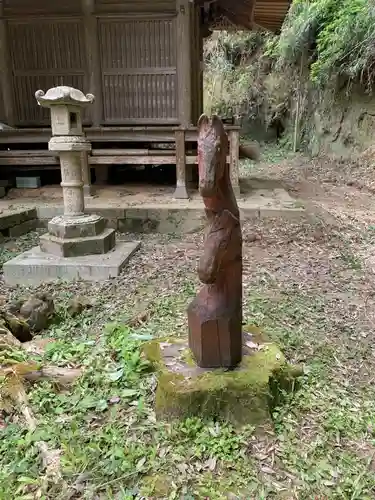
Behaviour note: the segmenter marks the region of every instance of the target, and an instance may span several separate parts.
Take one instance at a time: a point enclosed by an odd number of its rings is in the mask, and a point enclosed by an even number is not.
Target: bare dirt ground
[[[93,197],[86,200],[86,207],[94,209],[98,207],[115,208],[125,208],[132,207],[141,208],[148,207],[185,209],[194,208],[203,209],[203,203],[196,187],[189,189],[190,199],[174,199],[175,184],[164,186],[141,184],[133,184],[131,185],[115,185],[93,186]],[[242,182],[240,197],[238,199],[239,207],[246,209],[279,210],[284,208],[286,210],[294,208],[293,200],[278,182],[271,181],[253,180]],[[36,206],[40,207],[59,206],[63,205],[62,192],[60,185],[47,185],[37,189],[11,189],[6,196],[0,200],[0,210]]]
[[[295,156],[282,161],[243,166],[245,176],[280,180],[290,193],[314,215],[294,222],[276,218],[244,223],[244,314],[246,322],[259,326],[280,344],[290,360],[304,364],[306,371],[301,388],[289,402],[274,412],[275,431],[261,438],[254,435],[251,429],[236,430],[227,425],[198,419],[177,423],[156,422],[153,410],[154,378],[143,371],[142,365],[136,356],[140,346],[131,338],[186,334],[186,306],[199,285],[195,271],[202,246],[202,234],[190,234],[178,239],[157,235],[143,237],[143,246],[120,277],[104,284],[73,283],[43,287],[53,294],[63,322],[52,326],[43,335],[57,342],[42,358],[64,366],[84,366],[88,374],[69,394],[61,394],[49,383],[28,388],[29,399],[38,420],[38,431],[51,446],[61,450],[61,481],[43,493],[47,499],[209,498],[309,500],[315,498],[363,500],[375,498],[375,351],[373,338],[375,321],[375,282],[369,259],[375,253],[375,232],[372,225],[374,209],[371,169]],[[33,439],[23,430],[22,421],[16,413],[4,414],[0,434],[0,498],[41,498],[43,471]],[[94,307],[73,319],[66,314],[66,301],[73,295],[83,295],[91,300]],[[2,260],[35,243],[36,233],[3,243]],[[31,290],[11,289],[1,284],[3,297],[16,297]]]
[[[373,212],[375,205],[375,178],[374,174],[375,164],[375,150],[369,149],[360,156],[352,161],[348,160],[321,158],[310,159],[302,155],[292,155],[280,162],[270,163],[266,161],[255,164],[250,168],[243,167],[243,174],[277,180],[288,190],[291,195],[326,211],[334,217],[343,222],[364,225],[373,224]]]

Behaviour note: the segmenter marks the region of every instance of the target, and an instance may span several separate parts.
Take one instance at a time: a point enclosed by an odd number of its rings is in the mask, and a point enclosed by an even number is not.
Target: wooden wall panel
[[[153,19],[143,20],[113,17],[99,19],[99,44],[101,48],[101,60],[103,91],[104,123],[110,124],[178,123],[177,111],[176,40],[175,19]]]
[[[12,16],[38,15],[43,14],[68,14],[81,12],[81,2],[78,0],[3,0],[4,12],[5,17]]]
[[[50,124],[50,115],[48,110],[43,110],[38,107],[34,95],[36,90],[41,89],[45,90],[56,85],[65,85],[74,86],[84,91],[85,80],[86,62],[82,20],[78,19],[31,19],[27,21],[9,21],[8,27],[9,33],[9,46],[11,55],[14,96],[16,111],[16,126],[46,125]]]
[[[16,126],[49,126],[51,122],[49,109],[38,106],[35,97],[36,90],[41,89],[45,91],[50,88],[60,85],[68,85],[82,90],[84,83],[84,77],[81,75],[70,75],[68,78],[66,74],[56,74],[51,75],[26,75],[14,77],[14,84],[16,88],[15,96]]]
[[[103,86],[105,94],[104,104],[105,122],[109,124],[134,123],[145,124],[174,122],[177,115],[176,88],[174,75],[159,75],[155,74],[133,75],[105,75],[103,81]]]
[[[176,0],[96,0],[96,11],[100,13],[108,12],[109,13],[119,12],[128,13],[153,13],[157,12],[165,14],[166,13],[174,13],[176,10]]]
[[[82,24],[80,20],[51,20],[44,21],[40,20],[26,21],[11,21],[9,24],[9,30],[10,48],[12,56],[13,68],[15,72],[35,71],[42,72],[53,72],[57,70],[72,71],[81,71],[82,63],[85,58],[85,49],[82,34]]]

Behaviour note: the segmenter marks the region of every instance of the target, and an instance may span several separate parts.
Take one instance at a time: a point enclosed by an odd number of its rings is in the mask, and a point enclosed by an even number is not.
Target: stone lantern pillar
[[[51,110],[51,117],[52,137],[49,143],[49,150],[59,153],[60,159],[64,206],[64,215],[69,216],[83,215],[84,211],[83,182],[81,169],[82,157],[81,153],[91,151],[91,143],[84,137],[81,118],[81,112],[83,108],[94,101],[94,97],[91,93],[86,96],[80,91],[69,87],[57,87],[51,89],[45,94],[42,90],[38,90],[35,94],[38,104]]]
[[[60,158],[64,208],[64,215],[55,217],[49,222],[48,229],[49,233],[40,237],[40,246],[42,251],[52,254],[67,257],[106,253],[115,246],[115,231],[111,229],[105,229],[105,220],[98,215],[84,215],[84,183],[82,177],[82,155],[91,150],[91,145],[84,135],[83,131],[81,115],[83,108],[94,101],[94,96],[90,94],[85,95],[79,90],[64,86],[49,89],[45,94],[41,89],[34,93],[39,105],[50,109],[51,117],[52,137],[49,142],[49,150],[58,153]]]

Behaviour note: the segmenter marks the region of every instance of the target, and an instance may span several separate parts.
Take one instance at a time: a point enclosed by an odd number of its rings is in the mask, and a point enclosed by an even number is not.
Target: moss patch
[[[158,374],[158,384],[155,401],[157,417],[167,419],[179,418],[183,419],[192,416],[199,416],[203,418],[212,418],[228,421],[235,425],[253,425],[257,427],[268,427],[272,423],[271,414],[275,405],[281,403],[283,392],[293,390],[295,380],[303,371],[288,364],[278,346],[272,343],[255,343],[253,337],[251,343],[244,344],[244,354],[242,362],[235,370],[205,370],[198,367],[187,349],[187,339],[168,339],[150,341],[144,347],[144,354],[154,366]],[[257,342],[261,339],[259,332],[257,332]]]
[[[171,490],[170,486],[172,482],[172,478],[164,475],[151,475],[143,478],[142,483],[140,490],[141,495],[148,497],[151,495],[154,498],[167,498]]]

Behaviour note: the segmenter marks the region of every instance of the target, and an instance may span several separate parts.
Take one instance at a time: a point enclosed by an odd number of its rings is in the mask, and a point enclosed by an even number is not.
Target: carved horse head
[[[226,183],[230,183],[226,161],[228,150],[228,139],[221,120],[216,114],[210,118],[204,114],[199,118],[198,125],[198,155],[199,177],[199,190],[202,197],[207,197],[220,196],[220,192]]]

